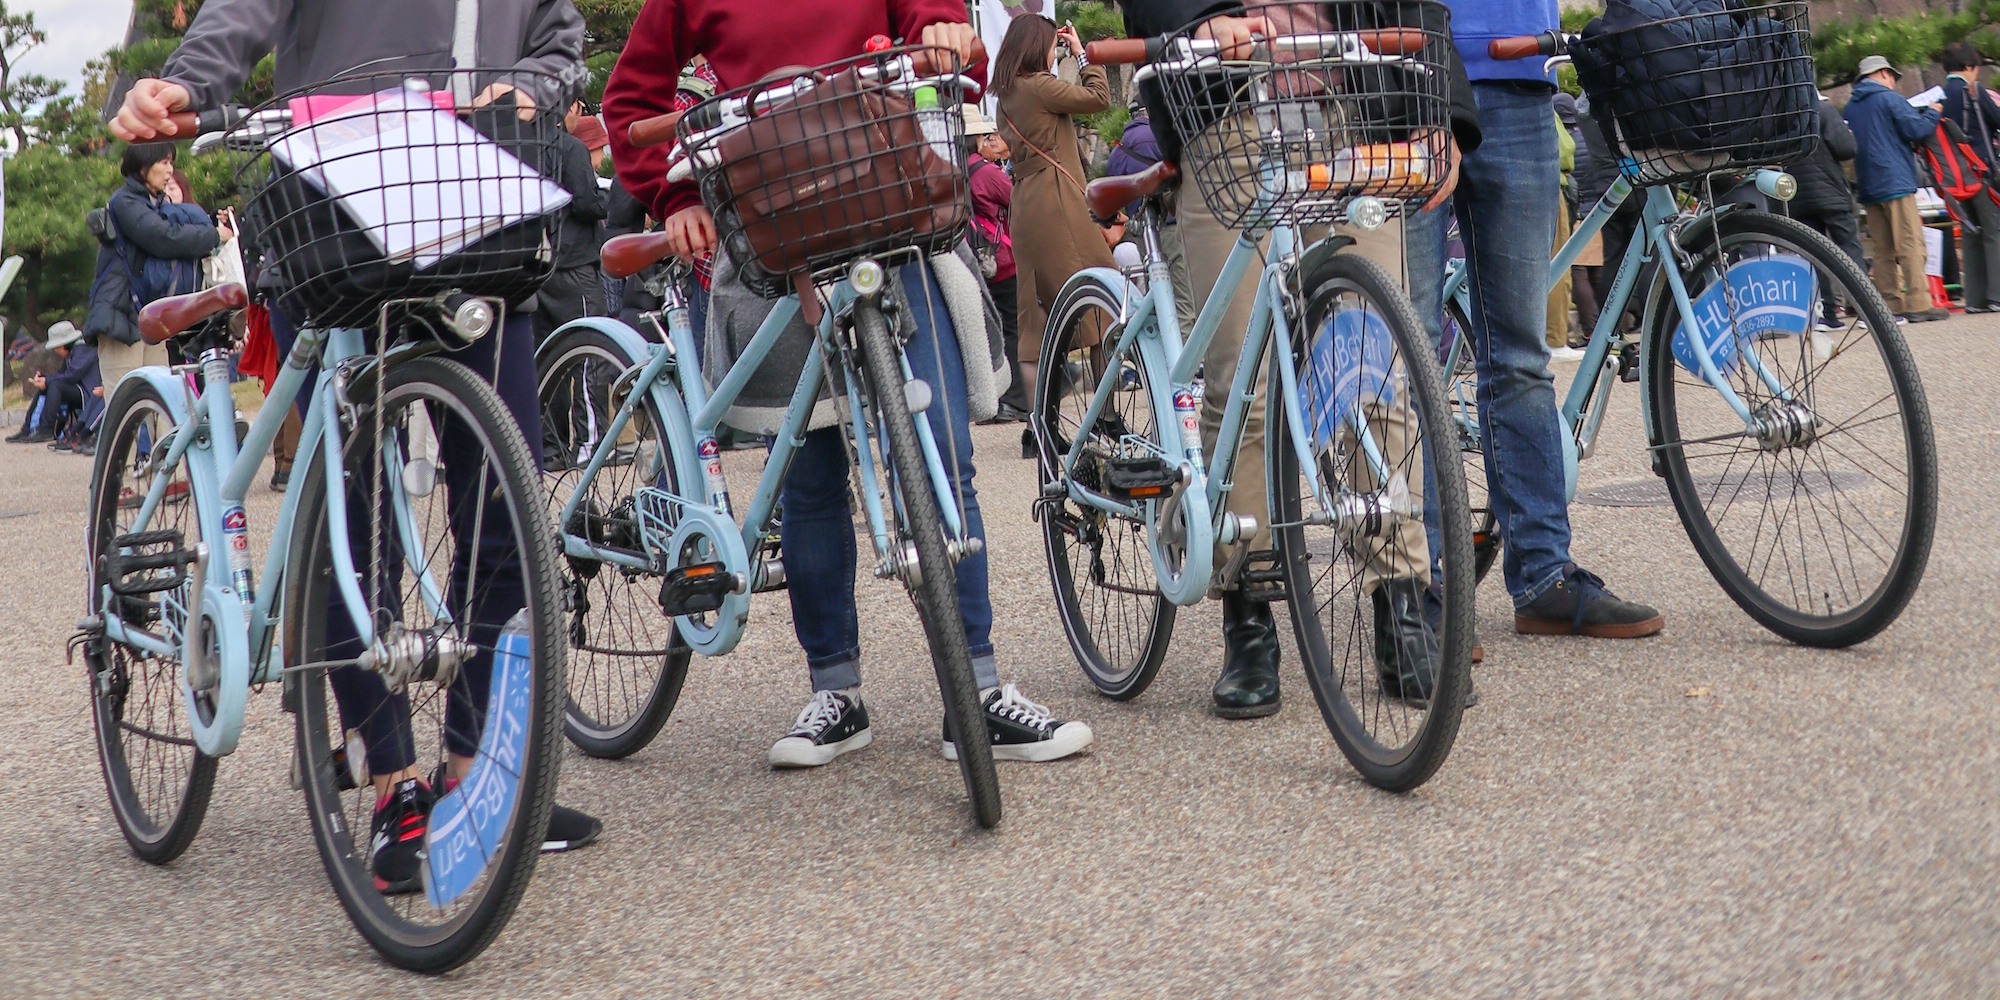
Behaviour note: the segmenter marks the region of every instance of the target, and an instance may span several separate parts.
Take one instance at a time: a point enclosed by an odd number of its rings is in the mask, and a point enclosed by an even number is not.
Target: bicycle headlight
[[[855,263],[850,269],[848,278],[855,292],[862,297],[873,297],[881,291],[886,273],[878,262],[864,259]]]
[[[1790,202],[1797,194],[1797,182],[1795,177],[1787,172],[1771,170],[1759,172],[1756,185],[1759,191],[1768,197],[1780,202]]]
[[[449,315],[449,324],[463,344],[470,344],[480,339],[491,331],[497,320],[497,314],[492,304],[483,298],[467,297],[455,304]]]
[[[1379,229],[1388,222],[1388,207],[1381,199],[1373,196],[1359,196],[1349,202],[1347,212],[1347,220],[1350,225],[1365,232],[1371,232]]]

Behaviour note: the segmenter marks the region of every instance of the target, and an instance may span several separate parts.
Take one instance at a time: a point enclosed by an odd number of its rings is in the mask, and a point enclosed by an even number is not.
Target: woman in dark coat
[[[199,223],[162,209],[170,203],[167,192],[174,182],[174,146],[170,143],[140,143],[126,148],[121,164],[124,182],[111,198],[107,210],[109,226],[100,236],[97,266],[84,333],[96,342],[103,385],[113,389],[124,375],[143,365],[166,365],[169,360],[165,345],[144,345],[137,334],[135,300],[129,279],[142,272],[147,258],[200,261],[233,235],[227,227],[211,224],[204,215]]]

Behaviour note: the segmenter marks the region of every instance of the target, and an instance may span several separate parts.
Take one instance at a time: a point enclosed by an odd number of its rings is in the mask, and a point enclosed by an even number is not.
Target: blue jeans
[[[1477,369],[1477,396],[1489,491],[1504,541],[1503,575],[1517,607],[1530,603],[1564,577],[1571,557],[1560,421],[1545,336],[1548,268],[1558,202],[1560,171],[1549,89],[1498,83],[1474,84],[1485,142],[1465,157],[1453,203],[1467,252],[1472,347]],[[1441,210],[1411,216],[1407,229],[1410,274],[1426,277],[1411,283],[1413,304],[1436,342],[1442,338],[1442,284],[1445,255],[1446,218]]]
[[[814,691],[847,689],[860,685],[859,629],[855,605],[857,550],[852,510],[848,450],[839,427],[809,431],[794,458],[782,490],[781,550],[797,639],[805,653]],[[932,386],[933,401],[925,416],[962,509],[967,535],[984,540],[983,524],[977,500],[964,368],[958,338],[936,282],[923,265],[907,265],[897,271],[917,328],[905,347],[914,376]],[[992,642],[987,556],[982,552],[959,561],[956,567],[957,597],[978,684],[982,689],[998,685]]]

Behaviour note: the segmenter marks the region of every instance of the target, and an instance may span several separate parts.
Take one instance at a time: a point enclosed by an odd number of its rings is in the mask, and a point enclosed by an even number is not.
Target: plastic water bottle
[[[913,98],[916,117],[923,136],[933,152],[946,164],[955,163],[956,153],[952,146],[950,130],[945,110],[940,107],[938,94],[935,88],[926,86],[917,89]]]

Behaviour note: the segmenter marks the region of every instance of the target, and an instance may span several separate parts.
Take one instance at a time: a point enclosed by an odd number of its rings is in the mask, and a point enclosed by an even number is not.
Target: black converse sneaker
[[[411,778],[396,784],[387,796],[378,801],[371,825],[372,870],[376,889],[384,894],[395,895],[419,891],[422,886],[421,875],[429,815],[434,799],[430,788],[419,779]]]
[[[772,767],[779,768],[818,767],[846,753],[864,748],[873,741],[865,707],[858,698],[853,699],[833,691],[818,691],[799,714],[790,733],[772,746],[767,757]]]
[[[1088,746],[1094,737],[1090,728],[1082,722],[1055,720],[1047,707],[1031,702],[1012,684],[1008,684],[984,697],[983,704],[994,759],[1039,762],[1055,760],[1071,755]],[[947,722],[942,743],[942,753],[947,760],[958,760],[958,754]]]

